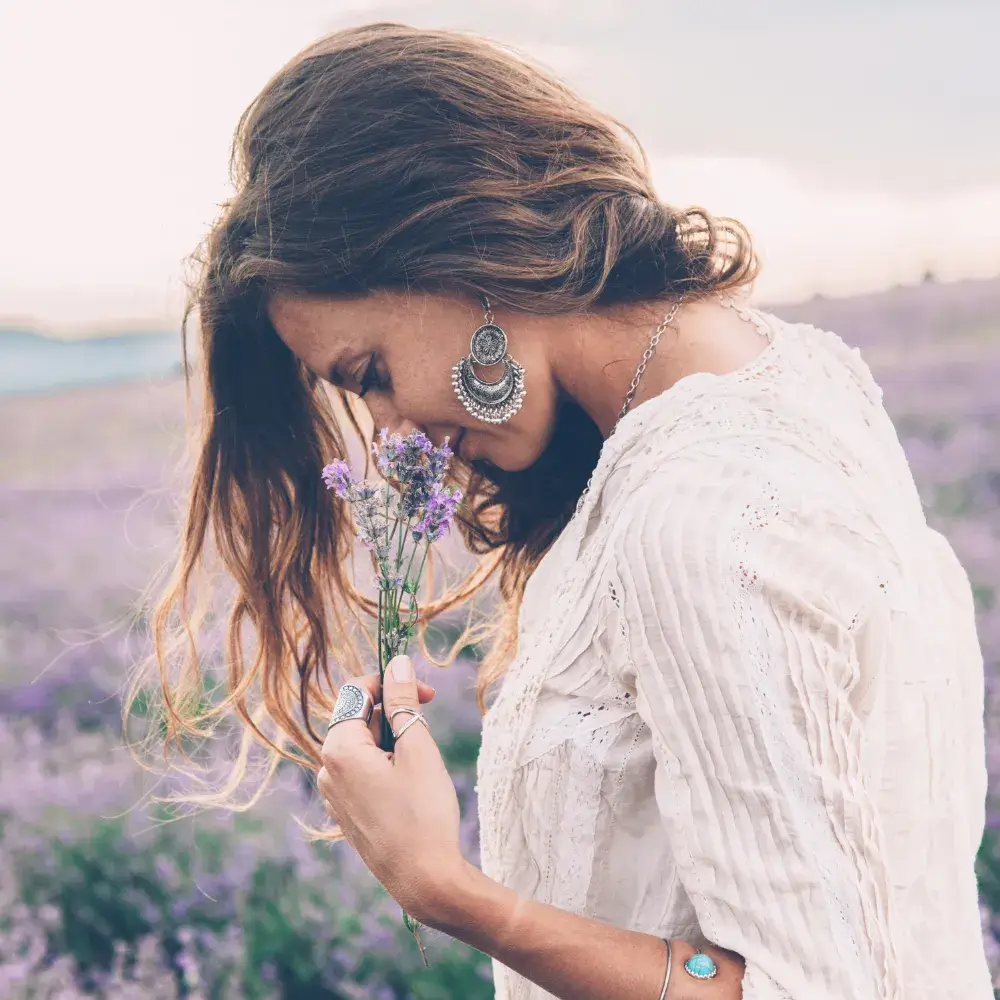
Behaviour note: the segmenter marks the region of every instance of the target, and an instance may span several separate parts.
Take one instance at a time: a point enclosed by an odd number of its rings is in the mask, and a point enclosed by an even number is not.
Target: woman
[[[177,585],[164,598],[157,618],[172,737],[195,725],[183,706],[195,673],[170,686],[166,624],[183,615],[210,538],[239,588],[230,625],[230,698],[252,731],[278,754],[311,761],[330,812],[377,877],[411,915],[493,955],[498,999],[852,1000],[992,997],[980,931],[973,861],[984,823],[983,672],[968,581],[946,541],[928,527],[906,462],[867,366],[833,334],[764,314],[741,303],[758,265],[740,224],[660,204],[633,136],[547,75],[497,47],[460,34],[377,23],[320,39],[271,79],[239,123],[237,192],[211,233],[190,308],[199,309],[208,407]],[[460,856],[456,794],[428,728],[407,722],[391,757],[376,745],[377,728],[351,716],[319,736],[310,716],[330,713],[328,646],[347,643],[345,609],[373,610],[345,573],[351,529],[318,478],[323,465],[347,451],[323,382],[366,403],[376,426],[452,441],[468,506],[462,535],[487,560],[465,585],[425,608],[428,617],[463,600],[497,572],[504,613],[478,691],[507,672],[486,717],[478,772],[483,871]],[[402,656],[380,692],[375,674],[361,683],[391,717],[432,697]],[[244,660],[240,635],[254,629],[259,650]]]

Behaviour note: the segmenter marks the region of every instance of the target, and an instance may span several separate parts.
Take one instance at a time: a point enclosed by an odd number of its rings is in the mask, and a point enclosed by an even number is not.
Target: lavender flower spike
[[[322,474],[326,486],[350,504],[358,540],[369,550],[378,573],[379,596],[378,600],[377,639],[380,679],[385,665],[399,652],[405,653],[410,636],[415,635],[419,613],[416,596],[429,545],[447,532],[463,494],[444,483],[451,454],[447,438],[436,448],[424,431],[414,431],[405,438],[383,427],[370,447],[384,481],[356,480],[345,460],[337,459],[324,468]],[[396,741],[391,727],[383,716],[380,734],[380,746],[391,753]],[[404,923],[416,939],[425,965],[429,964],[418,933],[419,923],[403,912]],[[413,542],[427,542],[407,553],[405,544],[408,531]]]
[[[414,540],[419,542],[425,535],[428,543],[436,541],[447,532],[463,494],[460,490],[451,489],[436,482],[426,505],[423,516],[412,533]]]
[[[347,462],[342,459],[336,459],[322,470],[322,477],[328,489],[334,490],[338,496],[344,499],[349,499],[352,488],[357,485],[357,481],[353,475]]]

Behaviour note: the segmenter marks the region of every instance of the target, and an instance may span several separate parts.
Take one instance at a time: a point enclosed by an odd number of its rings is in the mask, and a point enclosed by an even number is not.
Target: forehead
[[[390,296],[374,292],[366,294],[331,296],[281,290],[270,295],[267,302],[267,310],[272,323],[283,338],[301,340],[334,340],[341,343],[354,339],[361,339],[380,329],[393,310],[393,301]]]
[[[267,311],[272,323],[282,338],[299,342],[339,336],[337,331],[344,326],[343,313],[339,303],[331,298],[297,293],[279,292],[270,296],[267,303]]]
[[[359,347],[365,336],[367,311],[362,304],[343,298],[281,291],[270,296],[266,306],[269,318],[277,333],[290,349],[315,371],[325,373],[337,359],[346,357],[351,351]]]

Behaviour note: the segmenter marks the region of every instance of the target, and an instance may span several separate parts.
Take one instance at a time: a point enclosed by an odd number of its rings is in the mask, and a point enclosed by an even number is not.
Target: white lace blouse
[[[834,334],[739,306],[770,341],[752,363],[728,375],[695,374],[631,410],[605,443],[586,503],[554,543],[529,581],[520,612],[518,654],[484,720],[478,777],[482,869],[530,898],[621,927],[729,948],[746,957],[743,1000],[992,1000],[973,867],[985,813],[984,678],[968,579],[945,539],[928,526],[906,461],[867,365]],[[540,1000],[553,996],[494,960],[496,1000]]]

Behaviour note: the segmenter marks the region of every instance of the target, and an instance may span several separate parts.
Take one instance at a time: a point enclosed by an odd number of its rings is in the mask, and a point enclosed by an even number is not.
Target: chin
[[[541,458],[551,439],[551,434],[539,437],[523,431],[512,431],[508,429],[506,433],[480,432],[464,430],[457,443],[457,456],[464,462],[483,474],[498,470],[508,473],[521,472],[531,467]]]
[[[510,473],[523,471],[534,465],[537,460],[538,456],[523,457],[515,456],[493,462],[496,466],[506,472]]]
[[[539,458],[541,453],[530,453],[522,449],[506,449],[502,447],[494,447],[480,451],[476,449],[470,449],[471,454],[464,454],[463,448],[463,456],[467,462],[479,471],[485,472],[489,469],[497,469],[510,473],[522,471],[532,466]]]
[[[540,461],[553,443],[558,423],[555,412],[544,424],[532,423],[498,439],[487,439],[481,442],[485,447],[475,457],[489,463],[505,472],[512,473],[525,471]]]

